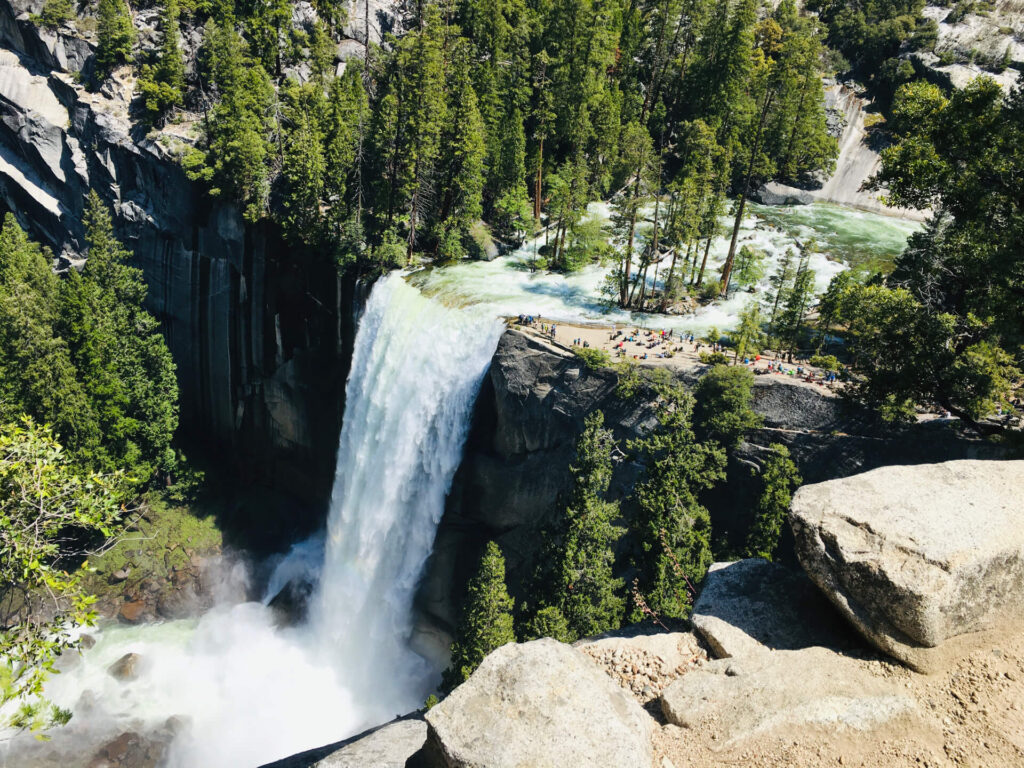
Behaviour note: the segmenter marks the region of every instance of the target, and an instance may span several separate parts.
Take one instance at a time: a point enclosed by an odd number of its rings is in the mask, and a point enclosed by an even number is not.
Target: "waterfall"
[[[296,545],[270,578],[271,589],[320,570],[307,623],[282,629],[266,603],[225,601],[200,618],[133,627],[109,626],[74,668],[48,682],[47,691],[57,704],[75,709],[75,718],[44,745],[25,735],[16,745],[22,764],[79,765],[79,759],[124,730],[165,731],[168,716],[179,716],[166,768],[247,768],[333,742],[420,707],[441,672],[409,648],[414,591],[429,554],[467,433],[475,397],[503,328],[490,308],[451,309],[423,295],[396,273],[375,283],[359,325],[346,393],[346,407],[326,533]],[[139,676],[131,681],[116,681],[106,670],[127,651],[140,654]]]
[[[359,325],[346,393],[346,403],[319,586],[311,607],[310,632],[343,660],[342,680],[349,690],[363,692],[400,713],[420,704],[429,690],[431,671],[420,657],[408,650],[414,590],[431,550],[451,481],[460,461],[475,397],[501,334],[502,324],[492,315],[478,311],[449,309],[425,297],[396,273],[376,283]]]

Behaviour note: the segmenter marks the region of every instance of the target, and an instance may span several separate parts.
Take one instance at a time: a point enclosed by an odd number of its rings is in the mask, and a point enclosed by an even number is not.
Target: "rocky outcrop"
[[[305,503],[289,502],[285,527],[310,527],[322,512],[332,479],[348,344],[354,328],[355,286],[340,280],[331,261],[289,251],[273,224],[247,224],[231,204],[212,200],[183,174],[173,154],[195,139],[189,119],[149,136],[131,120],[134,80],[126,67],[93,94],[79,84],[78,72],[89,73],[93,44],[70,25],[55,33],[37,29],[27,15],[40,9],[20,0],[0,0],[0,212],[11,211],[32,236],[52,248],[65,265],[78,262],[83,248],[82,206],[88,189],[95,189],[114,210],[116,231],[131,249],[149,287],[147,305],[160,321],[176,364],[180,388],[182,431],[251,480],[285,489]],[[145,41],[151,14],[140,13],[135,20]],[[194,30],[185,30],[186,49],[194,53]]]
[[[815,201],[815,195],[810,191],[801,189],[773,181],[760,185],[753,196],[757,201],[765,205],[806,205]]]
[[[797,553],[807,573],[841,611],[876,647],[918,669],[933,669],[947,654],[961,649],[960,643],[944,649],[944,644],[959,636],[1024,620],[1024,522],[1020,514],[1024,485],[1024,461],[960,461],[919,467],[889,466],[846,479],[802,487],[794,497],[791,514]]]
[[[742,661],[716,660],[688,673],[672,684],[662,696],[662,710],[668,722],[690,729],[708,730],[725,747],[775,731],[816,725],[857,730],[868,730],[914,710],[912,699],[898,693],[892,684],[879,679],[857,661],[823,648],[810,648],[798,651],[783,651],[746,657]]]
[[[914,219],[925,219],[927,211],[887,207],[882,201],[880,193],[862,189],[865,182],[880,169],[881,161],[880,150],[884,144],[881,136],[869,124],[870,104],[865,95],[844,83],[830,83],[825,92],[830,129],[838,143],[839,151],[834,170],[828,178],[817,182],[817,188],[802,189],[775,182],[764,184],[752,196],[765,205],[810,204],[816,202],[835,203],[878,213]]]
[[[626,400],[616,395],[617,374],[610,369],[590,370],[576,357],[513,330],[502,337],[475,406],[473,424],[416,601],[425,621],[439,636],[453,632],[465,583],[486,540],[497,539],[506,557],[509,586],[516,600],[528,599],[529,584],[542,553],[543,531],[558,517],[560,496],[568,491],[571,478],[568,467],[586,414],[598,408],[622,445],[654,423],[653,398],[649,390]],[[718,536],[734,549],[743,546],[760,484],[750,469],[763,463],[773,442],[788,446],[807,484],[843,477],[888,464],[999,457],[1001,448],[965,436],[955,422],[932,422],[901,429],[885,425],[868,411],[818,389],[775,376],[755,377],[752,406],[764,419],[764,427],[751,433],[729,462],[726,481],[704,497]],[[625,498],[637,478],[638,467],[618,454],[614,468],[610,495]],[[684,383],[693,385],[703,370],[699,368],[679,374]],[[627,536],[619,543],[624,554],[633,543]],[[791,539],[787,538],[782,549],[791,553]],[[623,514],[632,514],[628,503]]]
[[[694,606],[691,621],[696,632],[708,645],[717,658],[744,657],[774,650],[796,650],[815,646],[842,648],[849,646],[849,630],[832,606],[805,574],[759,558],[716,563],[710,567]]]
[[[557,768],[647,768],[652,765],[651,720],[641,707],[579,651],[548,638],[519,645],[509,644],[488,655],[472,676],[426,715],[428,726],[427,756],[437,768]]]
[[[644,705],[659,697],[664,689],[675,679],[707,659],[707,654],[693,632],[667,633],[655,628],[633,626],[617,630],[605,636],[577,641],[573,646],[594,660],[610,676]]]
[[[317,748],[267,764],[261,768],[384,768],[431,768],[426,761],[423,748],[427,737],[427,725],[421,714],[414,713],[333,744]]]

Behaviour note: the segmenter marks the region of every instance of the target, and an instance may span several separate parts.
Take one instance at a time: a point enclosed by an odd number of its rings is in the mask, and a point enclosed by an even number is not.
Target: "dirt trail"
[[[982,646],[945,671],[928,675],[918,674],[896,664],[871,665],[876,672],[917,701],[917,712],[867,733],[821,726],[779,731],[723,751],[709,734],[665,724],[656,729],[654,741],[657,768],[711,768],[740,765],[749,768],[816,768],[840,765],[855,768],[886,768],[910,766],[917,768],[1021,768],[1024,764],[1024,635],[1018,630],[985,637]]]

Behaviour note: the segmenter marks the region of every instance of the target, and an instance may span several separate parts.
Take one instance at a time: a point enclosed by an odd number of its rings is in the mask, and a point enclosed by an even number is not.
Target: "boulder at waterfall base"
[[[933,465],[884,467],[856,476],[803,487],[795,495],[790,513],[798,557],[810,577],[868,640],[887,653],[921,671],[930,670],[971,644],[969,633],[998,628],[1024,619],[1024,461],[956,461]]]
[[[651,733],[653,722],[634,699],[581,652],[549,638],[521,644],[508,644],[490,654],[468,680],[427,713],[428,731],[427,754],[437,768],[625,768],[647,768],[652,765]]]

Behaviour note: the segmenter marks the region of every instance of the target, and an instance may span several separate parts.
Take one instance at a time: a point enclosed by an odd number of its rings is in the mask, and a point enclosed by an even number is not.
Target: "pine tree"
[[[739,327],[731,334],[735,353],[734,361],[738,361],[750,353],[755,354],[759,353],[766,341],[766,336],[762,327],[761,307],[757,300],[749,301],[739,315]]]
[[[649,435],[631,446],[640,452],[645,466],[643,478],[637,485],[635,496],[638,512],[638,533],[642,554],[636,563],[639,587],[649,607],[662,616],[685,617],[689,613],[693,598],[692,588],[702,580],[712,560],[710,540],[711,524],[707,509],[699,502],[698,493],[724,478],[725,453],[718,445],[697,442],[691,424],[694,405],[693,396],[677,385],[665,385],[660,388],[658,427]],[[632,621],[641,621],[644,613],[635,605],[630,617]]]
[[[270,191],[270,164],[275,154],[268,138],[273,125],[275,93],[265,69],[247,54],[246,45],[235,29],[231,20],[208,22],[202,48],[205,68],[219,96],[205,123],[207,151],[194,150],[182,159],[186,172],[194,180],[214,181],[210,191],[214,196],[226,194],[242,206],[245,219],[255,222],[268,211]]]
[[[622,282],[620,286],[619,305],[624,308],[631,306],[640,275],[633,281],[631,290],[630,283],[637,219],[641,208],[649,202],[659,183],[657,158],[650,135],[645,128],[636,123],[631,123],[624,128],[622,137],[620,162],[623,169],[622,175],[631,179],[629,189],[615,205],[617,220],[625,238],[625,246],[621,258],[621,268]]]
[[[76,369],[99,421],[104,444],[86,453],[86,464],[103,471],[129,470],[136,481],[145,483],[159,469],[169,469],[174,460],[170,445],[178,420],[177,388],[174,365],[155,319],[143,307],[147,289],[140,270],[127,264],[131,255],[114,236],[110,214],[94,190],[87,199],[84,218],[88,256],[82,272],[71,271],[61,286],[60,334],[67,340]]]
[[[769,279],[771,288],[766,298],[771,309],[768,321],[769,334],[768,343],[772,349],[776,349],[779,338],[779,330],[780,310],[784,308],[789,300],[795,268],[794,262],[795,252],[791,248],[786,250],[780,259],[775,272]]]
[[[98,73],[103,80],[118,66],[129,60],[135,39],[135,32],[129,7],[124,0],[99,0],[97,11],[97,45],[96,60]]]
[[[283,223],[285,235],[291,242],[313,245],[321,241],[324,233],[322,208],[325,204],[327,163],[324,150],[325,143],[322,128],[326,106],[322,88],[319,84],[293,85],[283,88],[282,95],[284,124],[283,159],[281,175],[284,188],[284,214]]]
[[[575,464],[570,468],[574,478],[573,490],[566,512],[568,527],[559,556],[558,594],[561,610],[573,638],[595,635],[620,626],[625,602],[620,595],[624,581],[613,577],[614,546],[625,530],[612,524],[619,515],[618,503],[605,500],[612,473],[611,452],[615,444],[610,430],[604,428],[603,412],[597,411],[586,416],[584,432],[577,443]]]
[[[748,367],[717,365],[701,378],[694,390],[695,401],[694,420],[699,433],[704,439],[716,441],[728,449],[735,448],[748,430],[761,426],[761,418],[751,409],[752,397],[753,374]]]
[[[455,641],[451,649],[451,665],[444,675],[442,686],[447,690],[452,689],[467,679],[489,653],[505,644],[516,641],[513,629],[512,611],[514,604],[505,586],[505,560],[497,544],[491,541],[487,545],[476,573],[469,582],[461,620]]]
[[[53,426],[70,449],[94,451],[103,439],[94,409],[79,378],[66,341],[60,336],[58,325],[61,312],[59,279],[52,270],[50,254],[29,239],[12,214],[7,213],[0,234],[0,423],[15,423],[25,415]]]
[[[746,557],[761,557],[771,561],[778,545],[783,525],[791,503],[793,490],[801,484],[802,480],[796,466],[790,457],[790,451],[783,445],[774,442],[770,447],[772,454],[765,462],[761,472],[762,491],[759,497],[755,520],[749,532],[746,545]]]
[[[449,81],[449,94],[447,108],[447,122],[441,141],[446,150],[440,159],[437,174],[440,179],[440,201],[435,228],[438,243],[437,254],[444,259],[457,259],[466,254],[462,243],[470,227],[482,214],[482,193],[484,181],[484,162],[485,156],[484,125],[478,108],[476,95],[469,77],[468,63],[465,50],[460,49],[456,53]]]
[[[809,253],[805,250],[802,254],[793,281],[792,288],[787,295],[785,305],[779,320],[781,331],[780,336],[788,345],[789,354],[792,355],[799,341],[805,318],[813,299],[815,272],[809,268]]]
[[[139,76],[138,86],[151,119],[156,119],[169,109],[182,103],[185,86],[185,63],[179,43],[179,8],[177,0],[166,0],[160,14],[158,27],[162,37],[155,64],[147,64],[143,66]]]

